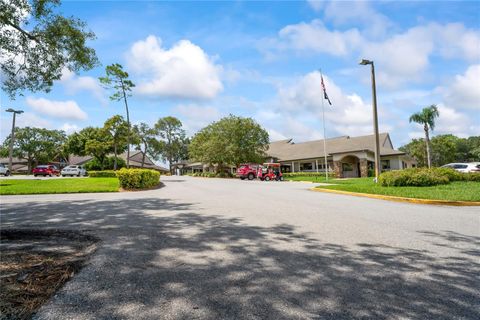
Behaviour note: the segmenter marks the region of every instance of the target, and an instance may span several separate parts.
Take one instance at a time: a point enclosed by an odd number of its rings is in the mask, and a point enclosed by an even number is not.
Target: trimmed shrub
[[[116,174],[119,179],[120,186],[125,189],[145,189],[157,186],[160,180],[160,174],[158,171],[147,169],[129,169],[123,168],[116,172]]]
[[[111,170],[106,170],[102,171],[89,171],[88,173],[89,177],[96,178],[96,177],[100,178],[109,177],[116,177],[116,175],[115,171]]]
[[[219,178],[231,178],[234,176],[229,172],[220,172],[215,175],[215,176]]]
[[[383,186],[432,186],[442,184],[448,184],[450,181],[446,174],[442,174],[434,169],[418,168],[414,168],[412,169],[398,170],[390,171],[382,173],[379,177],[379,183]]]
[[[290,172],[286,173],[283,173],[284,178],[301,176],[306,177],[323,177],[325,176],[325,172]],[[334,177],[336,176],[335,172],[331,171],[329,171],[328,176],[330,177]]]
[[[467,174],[459,172],[451,168],[431,168],[430,170],[434,172],[439,175],[446,176],[449,180],[450,181],[462,181],[467,179]]]
[[[471,181],[480,182],[480,173],[471,172],[469,173],[464,174],[464,177],[466,181]]]

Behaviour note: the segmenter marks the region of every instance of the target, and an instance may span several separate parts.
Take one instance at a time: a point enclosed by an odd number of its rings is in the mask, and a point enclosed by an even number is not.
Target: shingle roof
[[[291,139],[290,139],[270,143],[267,153],[270,156],[284,161],[289,160],[309,159],[323,157],[324,155],[324,139],[299,143],[293,143]],[[368,135],[364,136],[354,137],[344,136],[327,139],[326,142],[327,155],[352,152],[357,151],[362,151],[366,150],[374,152],[374,135]],[[380,150],[381,155],[389,155],[404,154],[403,152],[390,148],[390,145],[387,140],[389,137],[388,133],[381,133],[379,137],[381,147]]]

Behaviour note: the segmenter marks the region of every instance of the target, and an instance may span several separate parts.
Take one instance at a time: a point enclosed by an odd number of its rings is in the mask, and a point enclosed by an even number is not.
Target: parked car
[[[10,175],[10,171],[9,170],[4,164],[0,164],[0,175],[8,176]]]
[[[66,167],[61,170],[61,174],[63,177],[66,176],[78,176],[78,177],[87,175],[87,171],[86,170],[83,166],[75,165],[71,165]]]
[[[457,171],[466,173],[471,172],[480,172],[480,162],[473,162],[469,163],[450,163],[442,166],[442,168],[451,168]]]
[[[238,169],[236,173],[237,177],[238,177],[242,180],[249,179],[247,180],[252,180],[256,178],[257,177],[257,173],[259,166],[258,164],[242,164]]]
[[[40,165],[38,166],[32,170],[33,175],[36,176],[40,175],[47,176],[47,175],[51,177],[52,176],[54,175],[59,176],[60,174],[60,170],[54,165]]]

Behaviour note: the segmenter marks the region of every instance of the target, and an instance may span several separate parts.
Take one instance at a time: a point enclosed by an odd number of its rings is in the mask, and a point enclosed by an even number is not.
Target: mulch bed
[[[59,289],[83,267],[89,255],[94,252],[98,238],[75,231],[55,230],[40,230],[10,229],[1,231],[0,236],[1,241],[0,274],[0,319],[30,319],[35,312]]]

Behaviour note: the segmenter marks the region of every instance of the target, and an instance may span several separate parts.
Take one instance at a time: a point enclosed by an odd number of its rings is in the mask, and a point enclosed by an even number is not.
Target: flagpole
[[[323,132],[324,140],[323,138],[324,146],[324,150],[325,170],[325,176],[327,182],[328,180],[328,166],[327,157],[326,142],[327,136],[326,138],[325,119],[324,100],[324,96],[322,91],[322,100],[321,98],[322,104],[322,114],[323,128]],[[320,68],[321,79],[323,79],[322,73]]]

